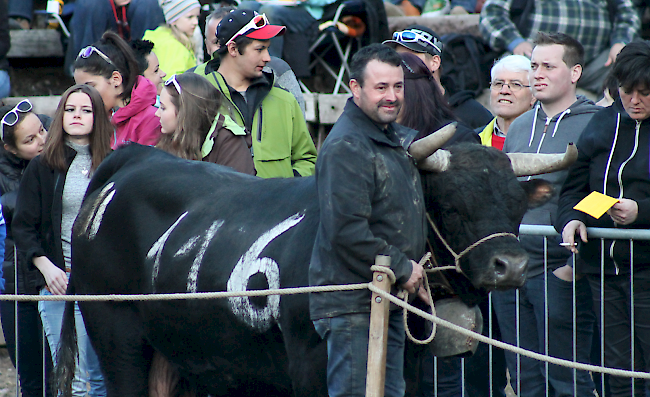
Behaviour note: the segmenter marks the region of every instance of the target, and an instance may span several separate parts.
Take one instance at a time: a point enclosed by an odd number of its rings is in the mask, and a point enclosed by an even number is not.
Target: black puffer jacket
[[[426,235],[422,189],[418,170],[406,150],[417,132],[392,122],[385,131],[373,123],[350,98],[341,116],[333,127],[320,152],[316,167],[316,180],[319,198],[320,220],[309,269],[309,281],[312,286],[364,283],[372,280],[371,268],[377,255],[390,255],[390,266],[396,277],[396,286],[406,283],[412,272],[411,260],[419,260],[424,251]],[[353,313],[369,312],[371,296],[369,289],[331,293],[310,294],[310,313],[313,320]]]
[[[33,264],[33,257],[46,256],[61,269],[65,269],[61,237],[62,207],[62,199],[67,170],[63,173],[51,169],[42,162],[41,155],[31,161],[26,169],[19,188],[15,212],[11,227],[19,257],[19,279],[23,278],[27,294],[38,294],[42,287],[46,285],[43,275]],[[76,155],[76,151],[65,145],[66,163],[68,168]]]
[[[14,242],[11,225],[15,209],[19,185],[24,171],[29,163],[29,160],[24,160],[5,150],[3,145],[0,145],[0,197],[3,216],[6,222],[6,229],[5,250],[3,266],[3,277],[5,280],[5,293],[12,294],[16,292],[15,285],[15,267]],[[51,122],[51,118],[45,115],[37,114],[45,129],[49,129]],[[18,281],[19,284],[18,293],[24,294],[26,291],[24,281],[21,276]]]
[[[3,266],[3,276],[5,280],[5,293],[11,294],[15,293],[14,243],[12,234],[11,223],[15,207],[18,187],[24,170],[29,162],[17,157],[0,146],[0,198],[2,205],[2,211],[6,224],[7,234],[5,242],[5,250]],[[19,292],[24,292],[24,288],[19,288]]]

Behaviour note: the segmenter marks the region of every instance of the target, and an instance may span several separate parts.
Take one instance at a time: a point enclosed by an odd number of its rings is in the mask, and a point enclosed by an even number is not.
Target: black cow
[[[181,160],[153,148],[131,145],[112,153],[98,169],[91,182],[73,233],[73,269],[68,292],[82,294],[136,294],[215,291],[236,291],[307,286],[309,261],[320,215],[315,182],[313,177],[265,180],[240,174],[213,164]],[[201,395],[290,395],[315,397],[327,395],[325,380],[326,349],[309,320],[308,295],[277,296],[210,300],[124,302],[79,302],[89,336],[100,360],[110,396],[147,396],[151,358],[156,351],[162,354]],[[452,249],[458,252],[486,235],[497,232],[515,233],[527,207],[526,193],[517,180],[506,154],[474,144],[451,147],[447,171],[423,174],[426,205]],[[478,291],[519,286],[523,283],[527,257],[514,237],[500,237],[484,242],[461,259],[461,266],[468,279],[451,272],[448,278],[465,280],[457,283],[470,296]],[[73,336],[72,316],[67,305],[58,368],[70,368]]]

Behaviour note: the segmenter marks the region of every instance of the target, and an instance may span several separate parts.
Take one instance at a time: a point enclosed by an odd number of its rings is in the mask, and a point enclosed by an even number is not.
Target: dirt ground
[[[1,346],[0,351],[0,397],[11,397],[17,395],[16,390],[16,371],[11,362],[6,348]]]

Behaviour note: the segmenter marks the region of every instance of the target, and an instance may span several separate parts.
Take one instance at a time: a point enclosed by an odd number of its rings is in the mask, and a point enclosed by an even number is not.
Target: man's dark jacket
[[[371,268],[377,255],[388,255],[399,286],[408,280],[412,272],[411,259],[418,261],[424,252],[426,233],[423,199],[419,173],[406,150],[417,132],[392,122],[385,131],[372,121],[350,98],[342,114],[322,146],[316,166],[316,178],[321,218],[313,250],[309,274],[310,286],[366,283],[372,280]],[[370,312],[371,292],[366,289],[342,292],[310,294],[310,313],[313,320],[353,313]]]

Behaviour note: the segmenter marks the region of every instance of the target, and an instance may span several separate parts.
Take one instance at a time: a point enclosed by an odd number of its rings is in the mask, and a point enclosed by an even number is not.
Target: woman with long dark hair
[[[409,53],[401,53],[402,61],[402,68],[404,72],[404,102],[396,122],[418,131],[416,140],[426,136],[450,123],[458,121],[444,97],[433,76],[422,60],[416,55]],[[459,123],[455,134],[445,146],[464,141],[476,143],[480,143],[478,135],[468,127]]]
[[[147,145],[155,145],[160,135],[160,125],[159,120],[155,115],[157,108],[155,107],[157,90],[154,84],[143,76],[139,75],[140,71],[136,57],[131,47],[114,32],[107,31],[99,41],[82,49],[78,55],[73,65],[75,83],[80,84],[86,84],[95,87],[100,94],[104,103],[105,110],[114,126],[115,130],[111,137],[111,147],[115,149],[120,145],[130,142],[134,142]]]
[[[12,227],[21,267],[29,293],[44,295],[65,295],[71,268],[71,248],[72,226],[81,206],[82,200],[93,173],[111,150],[109,140],[112,130],[99,92],[88,85],[74,85],[63,94],[52,122],[47,142],[41,154],[30,162],[19,187],[16,208]],[[90,384],[89,396],[106,396],[106,391],[98,361],[87,335],[78,305],[75,305],[75,312],[79,361],[73,384],[73,395],[84,396],[88,393],[86,384]],[[56,364],[65,301],[41,301],[37,304],[52,355],[52,359]]]

